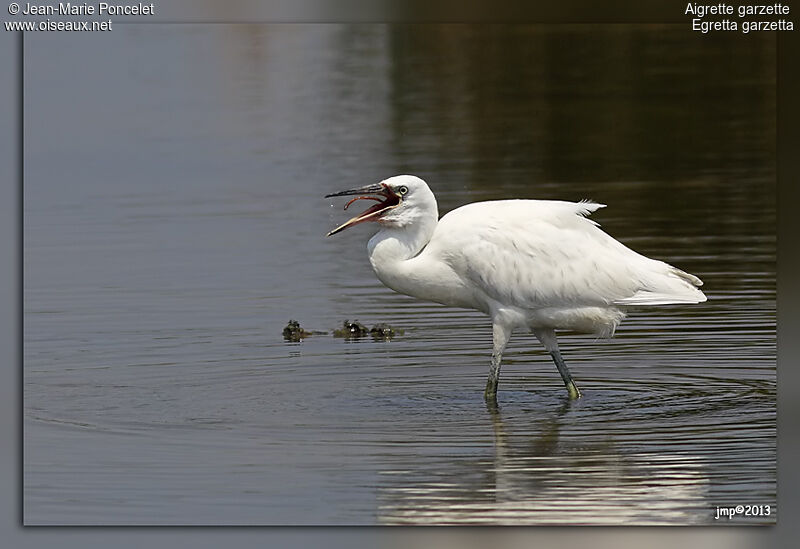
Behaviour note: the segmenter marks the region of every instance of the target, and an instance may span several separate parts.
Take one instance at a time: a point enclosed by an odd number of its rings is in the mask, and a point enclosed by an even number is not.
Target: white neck
[[[413,283],[415,278],[414,273],[413,260],[421,252],[431,239],[438,223],[436,215],[418,219],[415,222],[401,227],[386,226],[369,240],[367,247],[371,264],[378,278],[387,286],[398,292],[410,295],[417,295],[419,287]]]

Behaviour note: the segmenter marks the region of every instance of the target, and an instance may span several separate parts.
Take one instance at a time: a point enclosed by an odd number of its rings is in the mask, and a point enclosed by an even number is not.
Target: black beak
[[[379,184],[374,184],[365,186],[360,188],[343,191],[338,192],[325,195],[325,198],[365,194],[384,194],[384,189],[382,185],[378,183]]]

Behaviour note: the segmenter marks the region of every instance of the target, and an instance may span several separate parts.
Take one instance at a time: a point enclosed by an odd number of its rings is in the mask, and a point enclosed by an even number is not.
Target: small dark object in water
[[[383,323],[378,323],[371,328],[370,333],[374,339],[378,340],[381,339],[390,339],[395,336],[395,331],[390,325]]]
[[[298,321],[292,319],[288,322],[287,326],[283,330],[283,336],[286,341],[297,342],[301,341],[305,337],[312,335],[312,332],[305,331],[300,325]]]
[[[357,321],[349,322],[349,320],[345,320],[341,329],[334,330],[333,334],[335,337],[354,338],[363,337],[369,333],[368,329]]]

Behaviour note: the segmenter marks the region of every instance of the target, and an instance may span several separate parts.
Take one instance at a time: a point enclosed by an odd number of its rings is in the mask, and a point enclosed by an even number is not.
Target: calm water
[[[422,523],[589,524],[714,523],[717,506],[771,505],[771,515],[727,522],[770,523],[776,519],[775,164],[775,45],[770,36],[720,36],[705,41],[681,27],[118,25],[99,45],[93,34],[36,33],[25,36],[24,343],[24,514],[26,524],[377,524]],[[595,199],[610,206],[594,215],[609,233],[642,253],[668,261],[703,278],[708,303],[633,310],[612,341],[565,334],[561,347],[585,398],[571,404],[550,358],[531,335],[516,334],[505,356],[497,409],[488,409],[482,398],[492,339],[487,317],[418,301],[384,289],[370,270],[364,247],[372,229],[364,225],[327,240],[324,234],[349,216],[323,194],[373,182],[397,173],[415,173],[430,182],[443,213],[471,201],[499,198]],[[406,331],[392,341],[346,340],[318,334],[300,343],[284,343],[280,331],[291,317],[313,330],[332,330],[345,319],[389,323]]]

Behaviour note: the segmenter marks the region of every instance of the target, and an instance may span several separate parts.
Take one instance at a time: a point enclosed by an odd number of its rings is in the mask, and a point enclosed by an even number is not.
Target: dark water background
[[[99,43],[88,34],[34,33],[25,36],[24,322],[24,517],[26,524],[387,524],[397,523],[610,524],[714,523],[717,506],[771,505],[770,516],[726,521],[770,523],[776,519],[775,158],[775,43],[770,35],[719,35],[708,41],[680,26],[120,25]],[[363,225],[328,240],[323,235],[348,217],[323,194],[373,182],[398,173],[415,173],[430,182],[443,213],[465,203],[493,198],[593,199],[610,205],[593,216],[609,233],[644,254],[663,259],[703,278],[708,303],[634,310],[611,341],[564,335],[561,349],[586,397],[570,405],[555,367],[532,336],[517,333],[506,352],[497,409],[487,409],[482,397],[492,341],[488,318],[391,293],[372,274],[364,248],[372,229]],[[345,319],[390,323],[406,331],[391,341],[341,340],[326,334],[287,344],[280,332],[290,317],[312,330],[332,330]]]

